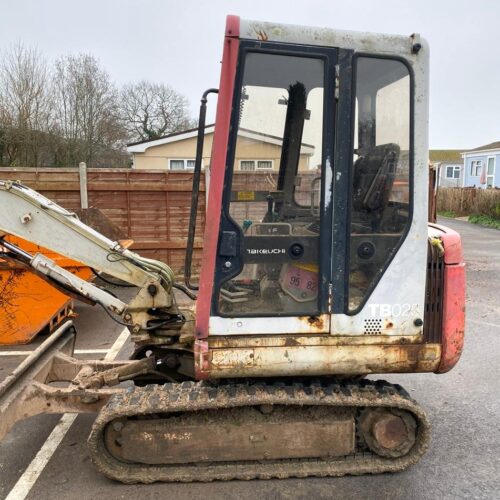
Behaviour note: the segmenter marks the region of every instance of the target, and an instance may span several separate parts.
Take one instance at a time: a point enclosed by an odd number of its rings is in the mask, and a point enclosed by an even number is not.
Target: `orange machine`
[[[32,272],[15,263],[0,259],[0,305],[2,312],[0,316],[0,345],[6,345],[27,344],[41,331],[46,328],[51,332],[65,319],[72,313],[72,300]],[[37,245],[12,236],[7,239],[29,253],[42,253],[53,260],[59,265],[84,279],[89,279],[91,275],[90,268]]]

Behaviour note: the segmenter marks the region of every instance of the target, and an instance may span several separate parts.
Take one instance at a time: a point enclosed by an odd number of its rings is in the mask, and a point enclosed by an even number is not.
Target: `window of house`
[[[273,168],[273,162],[270,160],[259,160],[257,163],[257,169],[264,169],[264,170]]]
[[[472,161],[471,162],[471,176],[480,176],[481,174],[481,170],[483,166],[483,161],[481,160],[474,160]]]
[[[244,171],[267,170],[273,170],[273,160],[240,160],[240,170]]]
[[[446,178],[449,179],[459,179],[460,177],[460,166],[447,166],[446,169]]]
[[[240,170],[245,171],[251,171],[255,170],[255,161],[251,160],[244,160],[240,161]]]
[[[173,170],[177,171],[182,170],[190,170],[194,169],[195,165],[195,160],[193,159],[172,159],[170,160],[169,161],[169,170]]]

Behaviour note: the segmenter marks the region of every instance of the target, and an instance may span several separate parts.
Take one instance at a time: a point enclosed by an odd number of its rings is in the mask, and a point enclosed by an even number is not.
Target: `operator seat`
[[[356,161],[353,168],[353,192],[352,201],[353,215],[352,222],[364,224],[368,223],[373,230],[381,219],[388,204],[394,182],[400,151],[399,145],[392,143],[388,143],[373,148],[359,157]]]

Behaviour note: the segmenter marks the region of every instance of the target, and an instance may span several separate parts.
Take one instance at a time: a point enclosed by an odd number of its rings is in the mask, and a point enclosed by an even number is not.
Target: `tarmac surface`
[[[500,231],[476,226],[466,222],[446,219],[440,222],[460,231],[463,239],[468,278],[466,340],[462,359],[450,373],[438,376],[431,374],[394,375],[383,378],[402,384],[426,410],[433,427],[431,448],[418,464],[402,473],[355,477],[223,482],[180,484],[126,485],[107,480],[92,467],[86,448],[86,442],[94,415],[79,415],[32,485],[26,499],[56,499],[137,498],[145,499],[172,498],[178,500],[233,498],[244,499],[313,499],[331,498],[352,499],[458,499],[491,499],[500,497],[500,390]],[[34,458],[61,418],[56,415],[41,415],[17,424],[0,445],[0,500],[7,497]],[[77,349],[110,349],[124,327],[114,323],[98,308],[78,306],[80,316],[75,321],[78,330]],[[0,355],[0,380],[4,378],[24,357]],[[131,346],[127,343],[117,356],[124,360],[131,353]],[[0,350],[33,350],[42,338],[31,345]],[[93,357],[103,357],[103,353],[98,351]]]

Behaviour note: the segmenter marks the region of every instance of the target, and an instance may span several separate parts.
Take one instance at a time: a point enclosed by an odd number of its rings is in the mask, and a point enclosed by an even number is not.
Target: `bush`
[[[500,219],[500,189],[453,188],[439,188],[437,195],[437,210],[439,214],[444,212],[453,213],[457,216],[476,215],[481,215],[488,216],[494,219]]]
[[[449,218],[455,218],[456,216],[455,212],[451,211],[445,211],[441,212],[438,212],[438,215]]]
[[[500,203],[496,205],[495,210],[497,217],[500,218]]]

